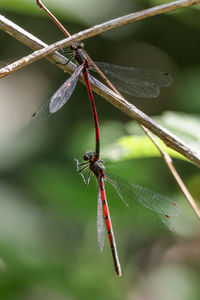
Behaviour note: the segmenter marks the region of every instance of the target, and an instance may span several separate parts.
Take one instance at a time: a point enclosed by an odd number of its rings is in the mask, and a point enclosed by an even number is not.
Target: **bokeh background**
[[[96,220],[97,186],[94,179],[87,188],[76,171],[74,157],[81,159],[86,150],[94,150],[94,133],[90,105],[85,87],[79,82],[72,97],[65,107],[45,122],[36,126],[30,126],[31,116],[38,106],[52,95],[68,76],[61,70],[47,60],[43,59],[5,78],[0,80],[0,294],[0,299],[12,300],[115,299],[155,299],[191,300],[200,298],[199,284],[200,274],[200,237],[199,221],[184,198],[164,163],[149,141],[143,135],[135,123],[99,96],[95,96],[100,121],[102,156],[107,169],[129,180],[168,196],[178,202],[182,210],[181,216],[174,219],[174,228],[171,232],[158,230],[142,221],[136,222],[137,211],[127,209],[114,190],[107,187],[107,195],[114,227],[123,274],[123,278],[117,278],[114,272],[107,236],[103,253],[99,252],[96,235]],[[199,54],[200,42],[200,5],[154,17],[110,31],[85,41],[85,47],[92,58],[97,61],[103,61],[121,65],[166,71],[172,74],[174,81],[171,87],[162,89],[161,94],[157,99],[133,99],[135,105],[169,129],[197,151],[200,151],[200,58]],[[46,4],[56,15],[72,34],[91,26],[122,15],[163,3],[157,0],[106,0],[87,0],[81,1],[47,0]],[[51,20],[36,5],[34,0],[0,0],[0,8],[2,14],[48,44],[62,39],[63,35]],[[198,204],[200,200],[200,173],[196,166],[172,153],[176,167]],[[0,59],[3,63],[11,63],[32,51],[4,32],[0,32]]]

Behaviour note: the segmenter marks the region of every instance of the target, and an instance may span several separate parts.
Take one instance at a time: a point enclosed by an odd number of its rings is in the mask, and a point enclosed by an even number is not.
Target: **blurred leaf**
[[[145,136],[142,130],[138,130],[138,125],[134,122],[130,122],[127,126],[128,132],[131,133],[131,131],[137,135],[124,136],[114,142],[107,147],[104,148],[102,155],[105,159],[116,161],[124,160],[128,159],[150,157],[161,157],[160,153],[149,138]],[[199,140],[200,142],[200,134],[199,130],[200,126],[200,122],[199,118],[188,114],[182,113],[166,112],[161,116],[156,117],[152,119],[154,119],[170,131],[175,134],[196,151],[200,151]],[[168,147],[160,140],[159,141],[160,145],[162,146],[163,150],[167,152],[174,158],[185,159],[182,155]],[[187,124],[187,126],[184,125]]]
[[[200,126],[200,122],[199,115],[194,115],[181,112],[173,112],[167,111],[169,112],[165,112],[160,116],[154,118],[156,121],[176,135],[197,152],[199,152],[200,150],[200,132],[199,130]]]
[[[148,137],[144,136],[125,136],[116,141],[115,144],[111,145],[108,149],[104,150],[102,156],[107,159],[111,159],[113,161],[117,161],[121,160],[141,158],[148,157],[161,157],[160,153]],[[162,149],[169,153],[172,157],[176,158],[185,159],[184,157],[175,151],[169,148],[161,141],[160,142]]]

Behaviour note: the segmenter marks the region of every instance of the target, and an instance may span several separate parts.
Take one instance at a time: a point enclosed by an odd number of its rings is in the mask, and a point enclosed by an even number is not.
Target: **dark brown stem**
[[[58,20],[47,8],[42,2],[41,0],[36,0],[36,4],[41,8],[39,9],[43,9],[47,14],[56,24],[63,32],[65,35],[69,37],[70,35],[69,33],[65,28]]]

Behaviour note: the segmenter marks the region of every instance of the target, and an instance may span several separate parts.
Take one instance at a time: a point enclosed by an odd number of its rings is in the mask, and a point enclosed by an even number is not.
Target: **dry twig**
[[[92,87],[94,91],[130,117],[136,120],[141,124],[147,128],[161,139],[165,144],[181,154],[193,162],[198,166],[200,166],[200,155],[194,151],[178,138],[170,132],[158,124],[138,109],[123,98],[104,86],[102,83],[98,82],[98,86],[91,82]],[[39,48],[43,47],[44,43],[30,34],[2,16],[0,16],[0,29],[4,30],[13,36],[16,36],[20,41],[33,48]],[[20,63],[25,66],[31,61],[35,61],[45,55],[49,54],[54,50],[59,48],[63,41],[61,41],[44,48],[40,50],[36,51],[31,54],[12,64],[0,70],[0,75],[6,70],[8,76],[13,69],[13,65],[15,70]],[[57,63],[63,61],[65,64],[66,60],[59,54],[54,53],[52,56],[48,56],[48,59]],[[58,67],[61,67],[67,71],[67,72],[72,73],[73,69],[73,63],[63,66],[57,64]],[[78,34],[72,36],[65,40],[71,41],[75,39],[74,36],[77,36]]]
[[[165,12],[200,3],[200,1],[176,1],[158,6],[135,13],[98,25],[72,36],[68,39],[63,40],[48,47],[45,43],[36,38],[2,16],[0,16],[0,29],[4,30],[33,49],[39,49],[44,48],[40,51],[37,51],[26,57],[0,70],[0,77],[3,77],[20,68],[48,54],[48,59],[57,63],[64,63],[65,59],[60,53],[52,54],[52,52],[68,45],[72,42],[82,40],[100,33],[104,31],[136,21],[145,18]],[[138,115],[134,118],[137,120],[144,131],[149,137],[158,149],[187,199],[190,203],[198,217],[200,217],[200,211],[177,172],[169,155],[164,151],[148,129],[143,124],[147,122],[149,126],[148,117],[144,113],[141,117],[141,112],[132,105],[135,111]],[[194,157],[197,155],[190,149],[174,136],[159,126],[154,122],[151,122],[150,130],[155,133],[155,129],[162,133],[166,136],[161,139],[169,146],[185,156],[200,166],[199,161],[200,157]],[[127,113],[126,108],[127,102],[111,84],[110,85],[108,79],[106,81],[114,92],[113,96],[110,90],[109,94],[114,98],[120,100],[118,104],[108,99],[107,100],[119,108],[121,106],[121,110],[130,115],[132,115],[131,110]],[[40,0],[36,0],[37,4],[46,11],[46,13],[52,17],[51,13],[42,4]],[[71,36],[62,25],[56,20],[57,24],[66,35]],[[67,71],[71,73],[72,72],[71,68],[73,64],[70,65]],[[99,82],[98,85],[93,89],[99,89],[101,85]],[[142,122],[137,119],[142,117]],[[153,123],[155,128],[152,130]],[[185,147],[186,152],[183,151]],[[158,133],[156,134],[161,138]],[[179,152],[176,148],[180,150]]]
[[[163,13],[173,11],[182,8],[198,4],[200,3],[200,0],[180,0],[176,1],[157,6],[134,13],[129,14],[103,23],[98,25],[96,25],[90,28],[73,35],[65,39],[53,44],[50,46],[38,51],[31,55],[26,57],[26,60],[20,60],[14,65],[9,68],[5,68],[0,71],[0,77],[3,77],[16,70],[39,59],[52,53],[60,49],[60,48],[64,48],[68,46],[73,42],[80,41],[99,34],[117,27],[124,25],[153,16]],[[5,24],[2,15],[0,21],[0,29],[5,31],[9,31]],[[12,34],[14,37],[14,27]]]

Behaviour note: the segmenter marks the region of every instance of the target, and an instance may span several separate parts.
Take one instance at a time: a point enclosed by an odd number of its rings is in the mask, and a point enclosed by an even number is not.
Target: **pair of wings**
[[[129,181],[116,175],[110,173],[106,173],[106,181],[113,186],[120,197],[127,207],[134,209],[135,216],[139,218],[143,223],[147,222],[154,226],[159,228],[164,229],[168,228],[170,231],[173,227],[173,223],[170,217],[178,216],[180,213],[180,209],[179,205],[170,199],[162,195],[156,193],[150,190],[140,186],[136,185]],[[101,192],[100,187],[98,182],[97,216],[97,234],[100,251],[102,251],[104,246],[105,233],[104,218],[102,203]]]
[[[138,97],[145,97],[150,98],[159,96],[160,91],[159,87],[165,87],[169,86],[172,82],[172,77],[167,73],[160,72],[152,70],[146,70],[134,68],[124,67],[119,66],[105,63],[96,63],[97,65],[111,81],[118,89],[127,94]],[[84,63],[76,68],[74,72],[61,86],[53,95],[52,97],[41,105],[32,116],[32,122],[38,121],[42,121],[50,117],[52,113],[54,113],[63,107],[65,103],[69,100],[76,86],[79,76],[82,71],[84,67]],[[99,87],[99,81],[91,75],[88,77]]]

